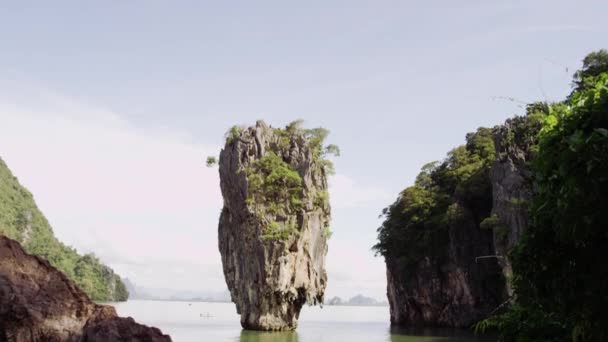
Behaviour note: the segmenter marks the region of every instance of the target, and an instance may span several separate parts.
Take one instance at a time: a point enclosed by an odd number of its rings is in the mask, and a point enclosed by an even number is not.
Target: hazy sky
[[[104,1],[0,2],[0,156],[31,191],[60,239],[82,251],[93,251],[122,275],[141,286],[182,290],[221,291],[225,289],[217,243],[217,221],[221,205],[217,169],[206,169],[205,156],[219,153],[225,132],[232,124],[252,124],[260,118],[277,127],[301,117],[310,126],[324,126],[332,132],[328,142],[340,145],[343,155],[335,161],[337,173],[331,181],[333,220],[328,259],[328,295],[352,296],[360,292],[381,299],[385,293],[385,262],[372,254],[381,209],[391,203],[403,187],[410,185],[422,164],[442,158],[448,150],[464,141],[465,134],[479,126],[497,124],[522,110],[518,102],[561,99],[568,92],[571,75],[587,52],[606,47],[608,2],[604,1],[350,1]],[[515,97],[516,103],[499,97]]]

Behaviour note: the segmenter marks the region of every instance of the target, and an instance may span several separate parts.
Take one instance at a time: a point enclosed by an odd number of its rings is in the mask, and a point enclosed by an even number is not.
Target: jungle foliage
[[[79,255],[76,250],[58,241],[54,235],[51,226],[36,205],[32,194],[18,182],[2,159],[0,159],[0,233],[21,243],[26,252],[45,258],[52,265],[64,273],[78,285],[94,301],[123,301],[128,299],[128,293],[120,278],[108,267],[103,265],[93,254]]]
[[[319,209],[324,211],[329,205],[329,196],[327,190],[309,189],[304,188],[302,176],[290,162],[290,151],[297,144],[308,149],[313,158],[311,167],[316,167],[321,172],[327,174],[333,173],[333,164],[327,157],[331,155],[338,156],[341,150],[335,145],[325,145],[324,142],[330,132],[324,128],[302,129],[302,121],[298,120],[288,124],[285,128],[272,128],[275,138],[270,141],[267,151],[263,157],[252,162],[244,171],[248,181],[248,195],[246,202],[266,228],[262,238],[266,240],[285,240],[294,235],[299,233],[295,219],[298,213],[306,209],[305,203],[312,203],[313,210]],[[228,144],[238,138],[243,131],[235,131],[231,129],[227,135],[231,137]],[[324,236],[328,239],[331,234],[328,227],[324,227]]]
[[[476,332],[498,329],[501,341],[608,341],[608,265],[604,261],[608,259],[608,215],[604,209],[608,203],[608,51],[601,50],[585,56],[582,69],[575,73],[572,93],[562,102],[549,104],[542,102],[528,104],[525,116],[512,119],[512,127],[501,143],[501,154],[516,146],[530,152],[525,163],[530,172],[530,189],[532,196],[530,203],[514,199],[512,205],[529,213],[530,226],[509,256],[513,266],[512,282],[514,294],[505,310],[475,325]],[[488,143],[469,134],[466,145],[451,151],[445,161],[426,165],[418,176],[415,185],[404,190],[394,204],[384,210],[385,221],[378,230],[378,243],[373,247],[378,254],[416,262],[425,252],[440,256],[441,249],[434,248],[433,244],[441,246],[441,232],[449,221],[460,217],[458,206],[464,198],[478,207],[480,213],[489,213],[492,200],[487,180],[488,167],[494,158],[501,158]],[[507,230],[499,218],[493,215],[481,215],[480,229]]]
[[[608,266],[603,262],[608,256],[605,247],[608,243],[608,217],[603,209],[608,200],[608,55],[604,49],[589,55],[583,60],[583,68],[574,75],[574,90],[564,102],[550,105],[545,112],[542,127],[538,130],[535,156],[530,163],[534,191],[530,211],[531,226],[510,255],[513,262],[515,296],[512,304],[504,313],[489,318],[477,324],[477,330],[498,329],[502,341],[608,341],[608,315],[605,310],[608,300]]]
[[[466,144],[451,150],[443,161],[426,164],[418,175],[414,185],[402,191],[396,201],[381,212],[385,219],[378,231],[378,242],[373,248],[378,255],[397,259],[400,264],[408,265],[418,262],[423,255],[432,255],[437,258],[445,257],[447,250],[449,223],[464,219],[467,214],[464,208],[468,208],[468,213],[475,213],[473,219],[477,225],[490,215],[492,198],[489,176],[489,169],[495,157],[492,129],[480,128],[475,132],[467,135]]]
[[[518,303],[524,310],[544,312],[547,317],[565,327],[567,334],[562,335],[563,340],[594,341],[608,340],[608,315],[605,309],[608,305],[608,266],[604,261],[608,256],[606,249],[608,242],[608,216],[603,208],[608,202],[608,72],[593,76],[589,75],[584,79],[589,82],[592,77],[596,83],[588,84],[573,94],[566,105],[556,105],[552,107],[539,134],[539,153],[533,164],[535,191],[531,212],[532,226],[512,254],[515,275],[514,282]],[[548,323],[546,331],[549,336],[555,335]]]

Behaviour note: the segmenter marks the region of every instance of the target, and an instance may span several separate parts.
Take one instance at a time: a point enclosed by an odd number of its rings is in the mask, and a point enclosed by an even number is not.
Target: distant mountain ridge
[[[125,301],[128,297],[128,291],[118,275],[110,268],[100,262],[98,258],[91,254],[80,255],[74,248],[68,246],[57,240],[49,223],[37,206],[31,193],[19,183],[18,179],[14,176],[4,161],[0,157],[0,234],[6,236],[19,242],[27,253],[45,258],[55,267],[64,273],[71,279],[94,301]]]
[[[129,292],[129,299],[138,300],[169,301],[207,302],[231,302],[230,294],[228,290],[221,292],[193,291],[182,291],[167,289],[151,288],[147,288],[136,285],[128,278],[121,279]]]
[[[387,306],[388,304],[386,301],[380,302],[373,298],[364,296],[359,294],[346,301],[339,297],[335,296],[330,299],[325,301],[325,305],[340,306]]]

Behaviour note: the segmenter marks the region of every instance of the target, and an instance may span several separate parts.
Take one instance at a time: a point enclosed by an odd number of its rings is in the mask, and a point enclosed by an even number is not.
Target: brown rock
[[[83,329],[88,326],[90,330],[104,333],[104,329],[95,327],[113,325],[117,317],[113,307],[98,305],[93,302],[70,280],[61,272],[51,266],[46,260],[26,253],[19,243],[4,236],[0,236],[0,342],[39,341],[83,341]],[[118,336],[129,336],[130,327],[140,335],[154,337],[161,336],[165,339],[139,339],[143,341],[170,341],[169,337],[161,334],[157,329],[142,326],[132,321],[130,325],[121,322]],[[94,337],[93,331],[89,336]]]
[[[142,325],[137,323],[130,317],[126,318],[116,317],[111,318],[87,324],[84,329],[84,333],[83,342],[103,342],[110,341],[125,342],[129,341],[150,342],[160,342],[171,341],[167,335],[163,335],[159,329]]]

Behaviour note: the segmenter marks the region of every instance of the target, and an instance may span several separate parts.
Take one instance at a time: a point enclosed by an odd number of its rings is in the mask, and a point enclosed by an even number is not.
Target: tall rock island
[[[330,213],[327,186],[327,175],[332,172],[331,162],[325,158],[330,154],[338,154],[337,146],[333,145],[324,146],[323,142],[328,133],[326,129],[300,129],[300,122],[293,122],[283,129],[271,127],[259,120],[254,127],[244,128],[235,126],[226,134],[226,144],[219,157],[220,182],[224,203],[219,222],[219,245],[225,278],[233,300],[240,315],[242,328],[257,330],[291,330],[296,328],[300,310],[305,303],[313,305],[322,303],[327,280],[325,268],[325,258],[328,248]]]

